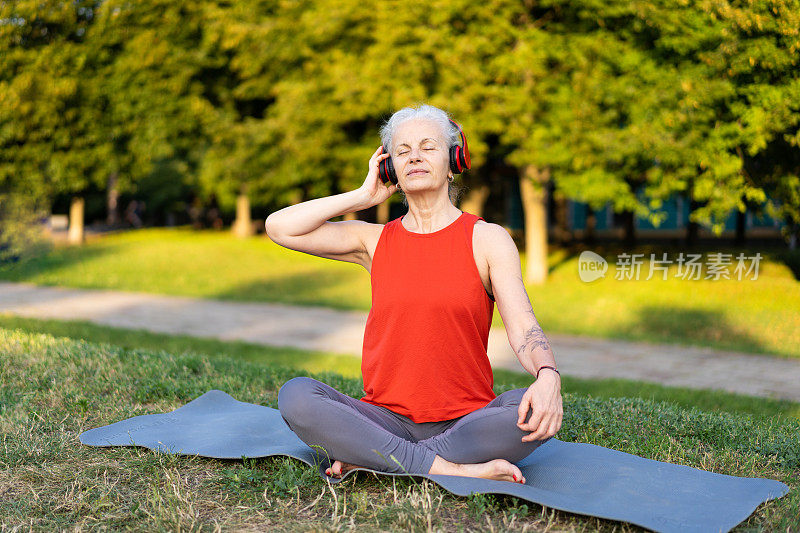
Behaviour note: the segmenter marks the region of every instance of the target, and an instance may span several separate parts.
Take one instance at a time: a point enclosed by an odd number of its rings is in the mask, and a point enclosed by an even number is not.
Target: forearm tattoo
[[[540,348],[546,351],[550,351],[552,349],[541,328],[535,320],[535,315],[534,318],[534,326],[527,331],[524,336],[524,341],[519,348],[519,353],[523,353],[529,349],[533,350]],[[529,312],[533,315],[532,308]]]

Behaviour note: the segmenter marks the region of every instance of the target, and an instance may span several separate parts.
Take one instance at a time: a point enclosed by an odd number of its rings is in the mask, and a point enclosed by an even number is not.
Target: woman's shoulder
[[[473,246],[477,248],[486,258],[498,254],[509,253],[512,249],[518,252],[516,245],[511,235],[506,228],[498,224],[479,219],[475,221],[473,235]]]
[[[477,218],[474,223],[474,233],[482,237],[487,238],[502,236],[502,232],[510,236],[507,230],[499,224],[488,222],[480,218]]]

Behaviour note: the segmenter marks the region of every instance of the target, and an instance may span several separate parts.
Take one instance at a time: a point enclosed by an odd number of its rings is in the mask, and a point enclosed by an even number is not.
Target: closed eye
[[[404,155],[408,153],[408,151],[401,151],[403,152],[398,152],[398,155]],[[436,150],[436,148],[424,148],[423,150],[429,151],[432,150]]]

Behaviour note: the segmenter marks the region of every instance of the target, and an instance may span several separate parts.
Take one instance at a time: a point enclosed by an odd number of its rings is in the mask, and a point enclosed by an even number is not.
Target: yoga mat
[[[447,475],[413,474],[431,480],[450,492],[462,496],[478,493],[490,493],[511,495],[534,503],[568,512],[627,522],[659,532],[708,532],[728,531],[744,520],[763,502],[784,496],[789,490],[788,486],[776,480],[723,475],[686,466],[653,460],[587,443],[569,443],[552,438],[517,464],[526,478],[526,484]],[[353,469],[340,479],[327,476],[324,471],[331,463],[320,451],[305,444],[288,427],[277,409],[238,401],[223,391],[212,390],[170,413],[138,416],[84,432],[80,436],[81,443],[94,446],[141,446],[167,453],[233,459],[288,455],[317,468],[320,476],[336,484],[355,471],[362,470],[384,475],[404,475],[359,468]]]

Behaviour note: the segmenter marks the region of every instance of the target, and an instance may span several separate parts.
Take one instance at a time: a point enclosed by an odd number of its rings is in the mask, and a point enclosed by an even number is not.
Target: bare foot
[[[526,480],[521,471],[516,465],[504,459],[496,459],[488,461],[484,463],[462,464],[453,463],[445,460],[437,455],[429,472],[431,474],[438,474],[455,475],[516,482],[524,484]]]
[[[346,473],[355,468],[359,468],[361,466],[335,460],[332,466],[325,470],[326,475],[339,478],[343,477]]]

